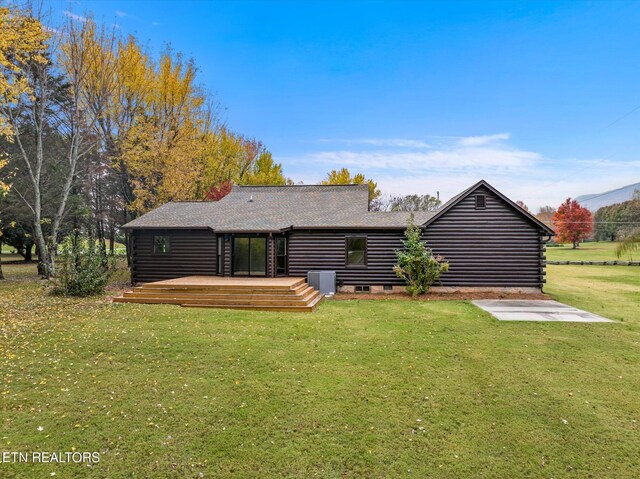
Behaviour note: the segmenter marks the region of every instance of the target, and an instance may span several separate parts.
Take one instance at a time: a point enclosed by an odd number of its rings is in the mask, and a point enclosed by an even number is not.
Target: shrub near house
[[[104,248],[104,244],[94,240],[83,238],[78,235],[73,235],[66,238],[61,244],[59,258],[60,264],[55,286],[52,291],[53,294],[60,294],[80,297],[103,293],[111,275],[115,268],[115,262],[113,257],[108,257]]]
[[[404,250],[396,250],[395,252],[399,263],[394,266],[394,271],[399,278],[403,279],[406,283],[406,290],[414,298],[421,294],[427,293],[432,285],[439,280],[441,274],[449,269],[448,263],[442,261],[445,259],[440,256],[434,256],[432,252],[427,246],[425,242],[421,240],[421,231],[419,227],[415,225],[412,215],[405,233],[405,238],[402,242],[404,246]]]

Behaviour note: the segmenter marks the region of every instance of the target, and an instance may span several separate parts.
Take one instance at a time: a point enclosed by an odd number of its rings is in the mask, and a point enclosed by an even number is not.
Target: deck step
[[[163,293],[158,293],[147,291],[142,291],[124,292],[123,295],[126,298],[155,298],[159,300],[166,299],[177,299],[181,298],[188,299],[198,299],[215,301],[218,300],[241,300],[264,301],[272,300],[291,301],[311,299],[319,292],[311,288],[300,295],[255,295],[249,294],[245,295],[237,294],[228,295],[222,294],[211,294],[197,293],[191,294],[187,292]]]
[[[150,298],[199,298],[209,300],[223,299],[252,300],[268,300],[272,299],[281,300],[294,300],[304,298],[317,292],[313,288],[309,287],[299,294],[257,294],[250,293],[246,294],[241,294],[237,291],[232,294],[214,293],[179,291],[163,291],[159,292],[148,290],[138,290],[128,291],[123,293],[125,298],[145,297]]]
[[[263,282],[249,281],[227,282],[198,277],[189,277],[184,282],[178,281],[165,281],[144,284],[129,291],[124,292],[122,296],[113,298],[113,302],[122,303],[153,304],[168,304],[192,307],[272,311],[313,312],[323,297],[319,292],[307,284],[304,279],[294,279],[286,284],[269,284],[267,280]]]
[[[238,304],[243,304],[249,306],[305,306],[311,301],[315,299],[315,296],[311,298],[302,298],[295,300],[279,300],[267,299],[259,300],[237,299],[219,299],[212,300],[204,298],[189,298],[187,297],[173,298],[137,297],[119,298],[126,300],[123,302],[133,302],[147,304],[179,304],[183,305],[194,304],[206,304],[212,306],[222,306]]]
[[[298,295],[311,287],[302,285],[294,289],[265,289],[247,288],[243,290],[239,289],[231,289],[209,288],[196,287],[192,288],[183,287],[179,288],[175,287],[152,288],[145,286],[132,288],[132,292],[149,292],[155,294],[178,294],[182,293],[195,294],[209,294],[238,295],[263,295],[267,296],[274,295],[285,295],[289,296]]]
[[[223,309],[252,310],[282,312],[314,312],[322,298],[322,296],[320,295],[308,304],[299,306],[258,306],[241,304],[227,305],[216,305],[193,303],[195,304],[182,304],[182,307],[212,308]]]
[[[290,285],[269,284],[267,283],[257,286],[253,285],[231,284],[170,284],[162,282],[147,283],[140,287],[146,289],[162,289],[195,290],[201,289],[206,290],[242,291],[250,290],[261,291],[271,291],[278,290],[289,291],[294,290],[306,284],[305,279],[301,279]]]

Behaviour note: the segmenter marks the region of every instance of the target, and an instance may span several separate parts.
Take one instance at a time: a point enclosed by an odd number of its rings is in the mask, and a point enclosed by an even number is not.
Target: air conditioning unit
[[[336,271],[309,271],[307,281],[309,285],[324,295],[333,295],[336,291]]]

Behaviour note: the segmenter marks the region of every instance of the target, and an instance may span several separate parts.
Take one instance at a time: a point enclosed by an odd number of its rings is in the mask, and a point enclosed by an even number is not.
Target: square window
[[[346,262],[347,266],[366,266],[367,256],[366,258],[367,242],[366,237],[346,237],[346,247],[347,251],[346,258]]]
[[[483,194],[479,194],[475,196],[475,208],[477,209],[481,209],[486,207],[486,196]]]
[[[370,286],[366,286],[360,285],[359,286],[355,286],[355,292],[370,292]]]
[[[168,254],[170,251],[170,240],[169,236],[154,236],[154,254]]]

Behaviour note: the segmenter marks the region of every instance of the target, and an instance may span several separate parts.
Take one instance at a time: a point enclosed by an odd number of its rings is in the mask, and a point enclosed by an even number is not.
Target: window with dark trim
[[[367,238],[363,236],[357,237],[346,237],[346,266],[366,266],[367,262]]]
[[[170,236],[154,236],[154,244],[153,248],[154,254],[170,254]]]
[[[223,274],[224,270],[223,254],[224,250],[224,236],[217,236],[217,261],[216,266],[217,274]]]
[[[475,197],[475,208],[477,209],[481,209],[486,208],[486,196],[483,194],[477,194]]]

